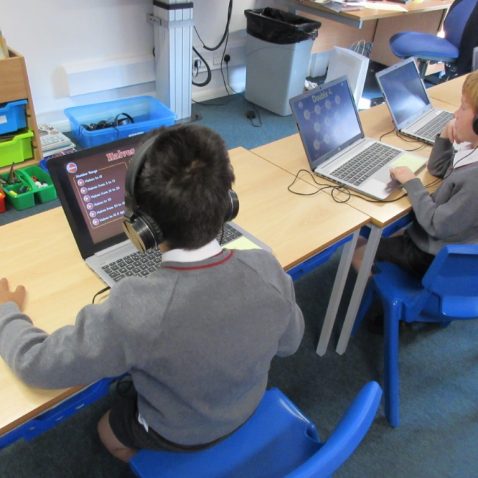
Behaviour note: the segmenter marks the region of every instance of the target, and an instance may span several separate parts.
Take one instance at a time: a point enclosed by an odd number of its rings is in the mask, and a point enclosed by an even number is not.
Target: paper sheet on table
[[[406,153],[401,156],[396,160],[392,162],[391,167],[393,168],[401,166],[405,166],[410,168],[414,172],[416,172],[423,167],[426,162],[426,159],[416,155]]]
[[[357,5],[359,5],[364,8],[371,9],[381,10],[386,11],[391,11],[408,12],[407,8],[404,7],[404,6],[386,2],[380,2],[364,1],[366,2],[361,2]]]
[[[261,249],[261,247],[244,236],[242,236],[226,244],[224,247],[228,249],[237,249],[241,250],[256,249]]]

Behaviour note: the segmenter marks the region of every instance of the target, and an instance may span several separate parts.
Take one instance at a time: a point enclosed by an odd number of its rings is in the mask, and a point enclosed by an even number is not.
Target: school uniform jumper
[[[444,179],[436,191],[430,194],[418,178],[406,182],[403,186],[407,192],[416,218],[407,230],[410,237],[419,249],[435,256],[443,246],[449,244],[457,244],[478,243],[478,149],[467,148],[455,153],[453,145],[448,139],[437,137],[428,162],[428,169],[431,174]]]
[[[75,325],[64,327],[50,334],[34,326],[29,318],[12,301],[0,306],[0,354],[19,377],[32,387],[59,388],[91,383],[105,377],[130,373],[138,394],[138,411],[149,426],[166,439],[178,444],[189,445],[208,443],[231,432],[247,420],[260,401],[266,388],[271,359],[276,355],[285,356],[295,353],[300,344],[304,329],[302,313],[297,305],[292,281],[272,255],[264,250],[223,250],[217,245],[219,254],[194,262],[175,262],[164,260],[159,270],[146,278],[125,278],[112,288],[109,298],[103,303],[84,307],[77,316]]]

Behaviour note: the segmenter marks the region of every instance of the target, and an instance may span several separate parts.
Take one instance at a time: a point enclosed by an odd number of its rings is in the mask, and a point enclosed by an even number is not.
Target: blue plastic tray
[[[6,103],[4,106],[0,108],[0,134],[4,134],[17,131],[21,129],[26,128],[26,117],[25,108],[28,100],[18,100],[12,102]]]
[[[71,130],[77,143],[86,148],[110,142],[115,140],[140,134],[159,127],[175,124],[175,114],[158,100],[150,96],[139,96],[130,98],[95,104],[68,108],[63,111],[71,123]],[[114,123],[116,116],[126,113],[134,119],[134,123],[125,124],[91,131],[87,130],[84,126],[103,121]]]

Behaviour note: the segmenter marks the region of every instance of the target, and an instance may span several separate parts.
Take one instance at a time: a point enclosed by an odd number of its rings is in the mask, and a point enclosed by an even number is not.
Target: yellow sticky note
[[[232,241],[225,245],[225,248],[232,249],[246,250],[253,249],[261,249],[259,245],[256,244],[247,238],[243,236]]]
[[[414,172],[416,172],[423,167],[426,162],[426,159],[416,155],[406,153],[401,156],[396,160],[392,162],[391,167],[393,168],[401,166],[405,166],[410,168]]]

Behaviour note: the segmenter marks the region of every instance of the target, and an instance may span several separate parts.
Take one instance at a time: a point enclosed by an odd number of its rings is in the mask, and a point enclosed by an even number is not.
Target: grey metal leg
[[[383,230],[372,225],[368,241],[365,250],[363,259],[356,281],[341,331],[336,349],[337,353],[342,354],[345,352],[351,333],[354,322],[361,302],[363,294],[369,278],[376,252]]]
[[[319,356],[323,356],[326,352],[340,303],[353,256],[359,233],[358,229],[353,235],[351,240],[346,243],[343,247],[341,257],[337,271],[331,295],[325,317],[323,323],[319,340],[316,351]]]

